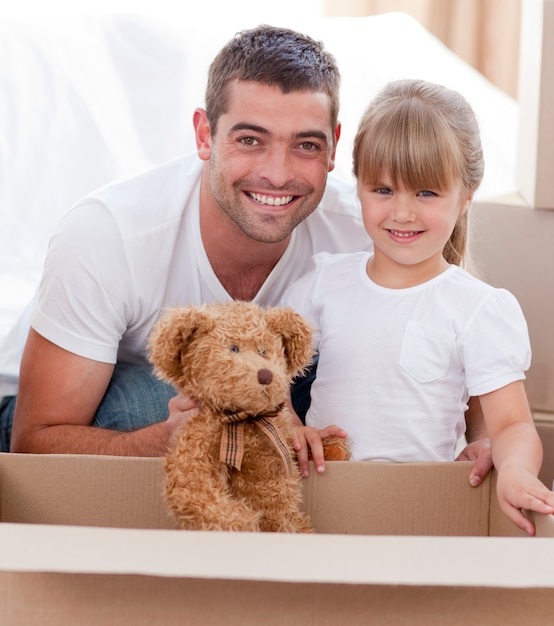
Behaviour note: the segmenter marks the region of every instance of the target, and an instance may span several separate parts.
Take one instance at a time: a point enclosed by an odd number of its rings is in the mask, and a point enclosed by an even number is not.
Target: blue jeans
[[[93,421],[94,426],[122,431],[136,430],[150,424],[165,420],[168,415],[168,402],[176,393],[172,386],[156,378],[153,374],[149,365],[140,365],[117,364],[111,380]],[[316,365],[314,365],[306,376],[297,378],[292,389],[292,400],[294,408],[303,421],[310,404],[310,389],[315,375]],[[8,396],[0,400],[0,451],[8,453],[9,449],[16,396]]]
[[[0,399],[0,452],[9,452],[9,449],[15,404],[16,396],[8,396]]]

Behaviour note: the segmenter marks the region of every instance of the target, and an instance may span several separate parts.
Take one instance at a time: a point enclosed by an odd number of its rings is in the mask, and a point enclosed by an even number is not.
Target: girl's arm
[[[533,524],[523,514],[521,509],[528,509],[544,514],[554,514],[554,493],[539,481],[538,476],[542,463],[542,446],[532,416],[522,381],[516,381],[490,393],[479,396],[488,434],[491,440],[493,461],[498,473],[497,488],[497,495],[501,509],[517,526],[532,536],[535,531]]]
[[[468,409],[465,414],[466,428],[466,439],[468,444],[460,453],[456,459],[458,461],[474,461],[468,480],[471,486],[475,487],[479,485],[493,467],[491,448],[490,441],[487,434],[483,415],[478,397],[470,397],[468,405]]]

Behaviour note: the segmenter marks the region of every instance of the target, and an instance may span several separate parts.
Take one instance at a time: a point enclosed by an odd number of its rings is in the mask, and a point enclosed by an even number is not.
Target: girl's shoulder
[[[474,308],[482,306],[484,310],[504,311],[513,310],[517,315],[522,310],[515,295],[507,289],[493,285],[477,277],[466,270],[453,265],[448,273],[447,282],[451,289],[455,290],[459,296]]]

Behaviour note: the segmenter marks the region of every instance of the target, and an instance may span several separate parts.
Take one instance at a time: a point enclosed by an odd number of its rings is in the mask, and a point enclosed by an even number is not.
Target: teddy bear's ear
[[[148,346],[150,362],[154,365],[155,372],[161,378],[171,383],[175,383],[182,375],[182,357],[195,334],[205,325],[207,318],[201,308],[190,306],[168,310],[155,325],[149,337]]]
[[[268,326],[276,333],[280,335],[282,338],[290,376],[295,376],[300,373],[311,363],[314,353],[312,347],[312,328],[304,318],[290,308],[273,307],[266,309],[266,318]]]

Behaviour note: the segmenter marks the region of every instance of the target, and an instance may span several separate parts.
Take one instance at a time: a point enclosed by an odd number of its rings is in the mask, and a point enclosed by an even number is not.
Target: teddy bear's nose
[[[263,385],[267,385],[271,383],[273,378],[273,376],[272,372],[268,369],[260,369],[258,372],[258,379],[259,383]]]

